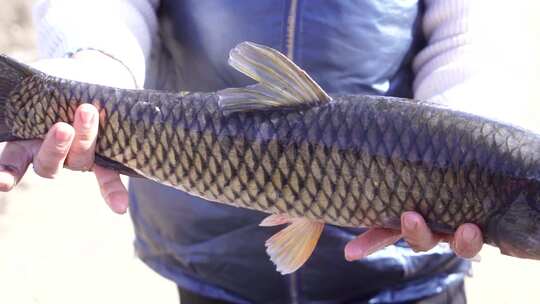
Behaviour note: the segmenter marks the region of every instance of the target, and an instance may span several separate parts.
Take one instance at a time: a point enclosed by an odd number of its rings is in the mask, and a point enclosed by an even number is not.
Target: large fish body
[[[269,254],[282,273],[289,273],[301,266],[309,256],[325,223],[351,227],[383,227],[398,228],[401,213],[412,210],[422,214],[431,228],[440,232],[452,232],[462,223],[475,223],[482,228],[486,242],[500,247],[503,253],[521,257],[540,259],[540,136],[518,128],[432,104],[396,98],[369,96],[327,96],[307,75],[274,51],[254,44],[243,43],[231,53],[231,64],[261,83],[247,88],[225,90],[215,93],[197,93],[177,94],[146,90],[125,90],[59,79],[32,70],[5,57],[0,57],[0,131],[4,140],[43,138],[53,124],[60,121],[72,123],[76,107],[83,103],[93,103],[100,112],[100,126],[96,149],[99,163],[129,174],[135,174],[166,184],[212,201],[273,213],[262,225],[292,223],[267,242]],[[268,83],[272,81],[292,83],[288,89],[281,83],[275,87]]]

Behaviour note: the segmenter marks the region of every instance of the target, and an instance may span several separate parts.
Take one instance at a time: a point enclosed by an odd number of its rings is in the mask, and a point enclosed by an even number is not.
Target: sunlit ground
[[[56,180],[43,180],[30,173],[17,190],[9,194],[0,195],[0,303],[43,303],[47,304],[80,303],[177,303],[175,287],[151,271],[134,257],[132,246],[133,234],[128,216],[113,215],[101,201],[93,177],[89,174],[75,173],[66,171]],[[540,262],[505,257],[499,254],[497,249],[486,247],[481,254],[482,262],[474,264],[474,276],[467,280],[467,293],[471,303],[540,303],[537,276],[540,272]],[[519,78],[523,84],[520,91],[516,91],[519,102],[508,97],[508,107],[527,106],[529,125],[534,125],[540,113],[540,63],[536,54],[540,54],[540,28],[535,14],[540,11],[540,6],[532,2],[516,1],[505,5],[524,5],[518,23],[513,22],[509,27],[516,32],[516,43],[510,43],[509,48],[522,48],[524,55],[517,58],[508,57],[494,62],[493,73],[502,78],[516,79],[515,70],[526,70]],[[8,52],[23,60],[32,60],[36,55],[33,49],[33,40],[24,3],[33,0],[2,0],[0,4],[0,52]],[[503,14],[497,22],[510,22]],[[497,39],[497,33],[492,33],[492,39]]]

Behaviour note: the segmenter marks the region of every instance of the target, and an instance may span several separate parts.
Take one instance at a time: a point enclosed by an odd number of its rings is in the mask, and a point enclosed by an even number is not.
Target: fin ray
[[[236,46],[230,53],[229,64],[236,69],[255,80],[258,84],[242,88],[226,89],[218,92],[221,107],[225,113],[269,109],[279,107],[314,106],[329,102],[332,98],[306,73],[285,56],[276,50],[268,47],[249,42],[243,42]]]
[[[288,215],[284,214],[272,214],[263,219],[259,225],[259,226],[264,227],[268,227],[281,225],[286,224],[291,222],[292,220]]]
[[[266,241],[267,252],[271,260],[276,266],[278,271],[283,274],[288,274],[293,272],[300,268],[308,259],[311,255],[319,239],[324,227],[324,223],[304,218],[290,218],[291,224],[274,235]]]

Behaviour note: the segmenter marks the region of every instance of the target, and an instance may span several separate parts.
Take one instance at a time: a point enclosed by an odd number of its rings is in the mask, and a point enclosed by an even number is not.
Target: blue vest
[[[429,253],[414,253],[401,241],[360,261],[351,263],[345,261],[343,250],[346,242],[354,238],[361,230],[327,226],[313,255],[298,272],[290,276],[280,275],[265,253],[264,241],[281,228],[262,228],[257,225],[266,215],[259,212],[211,203],[171,188],[144,180],[132,179],[130,183],[131,212],[136,230],[136,249],[142,260],[159,273],[183,287],[207,296],[240,303],[342,303],[347,301],[377,303],[401,302],[423,298],[441,292],[449,285],[461,282],[470,265],[439,246]],[[357,0],[340,1],[318,0],[163,0],[159,13],[167,49],[175,64],[162,64],[163,69],[175,70],[177,89],[192,91],[212,91],[251,84],[250,80],[227,65],[228,51],[241,41],[251,41],[273,47],[288,55],[305,70],[329,93],[375,94],[411,97],[411,59],[423,45],[420,27],[422,15],[421,3],[415,1]],[[173,77],[171,72],[157,71],[154,78]],[[154,83],[150,87],[165,87]]]

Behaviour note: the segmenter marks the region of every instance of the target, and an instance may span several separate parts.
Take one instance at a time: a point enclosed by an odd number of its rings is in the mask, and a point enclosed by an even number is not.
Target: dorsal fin
[[[250,42],[244,42],[239,44],[230,52],[229,63],[234,68],[255,80],[258,84],[242,88],[234,88],[222,90],[217,93],[220,98],[220,104],[224,112],[250,111],[278,107],[312,106],[324,104],[331,101],[331,97],[323,91],[321,87],[304,71],[277,50]]]

